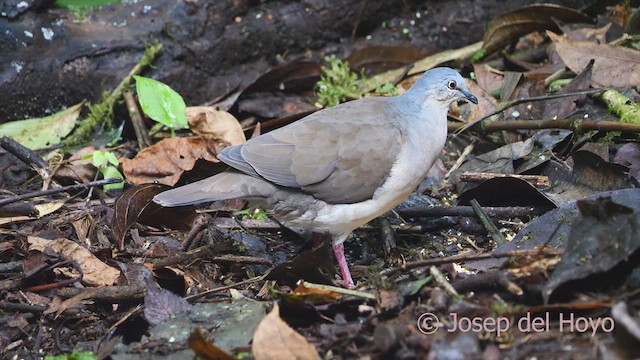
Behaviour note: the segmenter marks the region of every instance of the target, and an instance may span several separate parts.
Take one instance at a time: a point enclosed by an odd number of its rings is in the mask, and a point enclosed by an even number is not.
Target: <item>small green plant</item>
[[[187,129],[189,126],[186,116],[186,105],[182,97],[168,85],[153,79],[135,75],[137,93],[142,110],[147,116],[170,129],[174,136],[174,129]]]
[[[330,107],[335,106],[349,99],[357,99],[368,96],[368,89],[373,87],[369,85],[371,80],[364,77],[364,68],[359,75],[351,70],[347,61],[340,60],[334,54],[325,58],[329,65],[320,67],[324,74],[316,85],[315,90],[316,96],[320,105],[324,107]],[[385,84],[373,86],[375,89],[373,94],[389,96],[397,94],[397,89],[393,84],[385,83]]]
[[[50,355],[45,356],[45,360],[97,360],[98,356],[95,353],[87,351],[74,351],[69,354],[63,354],[54,356]]]
[[[350,98],[355,99],[362,97],[359,87],[359,82],[358,75],[350,69],[349,64],[345,61],[339,59],[334,55],[324,58],[329,64],[329,66],[322,66],[321,69],[324,73],[320,80],[316,85],[316,97],[321,105],[330,107],[335,106],[344,101]]]
[[[253,208],[255,209],[246,209],[238,211],[235,212],[234,215],[242,220],[248,219],[259,220],[264,220],[269,219],[269,216],[267,212],[263,210],[258,208]]]
[[[109,151],[96,150],[91,154],[86,155],[83,159],[87,159],[91,158],[93,164],[100,172],[103,176],[104,179],[108,179],[115,178],[124,179],[123,175],[118,171],[117,166],[119,165],[119,161],[113,153]],[[119,183],[111,184],[107,184],[103,186],[103,190],[118,189],[122,189],[125,183],[121,182]]]

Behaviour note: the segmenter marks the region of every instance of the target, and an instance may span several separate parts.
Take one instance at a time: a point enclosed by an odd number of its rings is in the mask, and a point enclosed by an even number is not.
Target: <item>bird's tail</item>
[[[189,205],[212,201],[232,199],[237,198],[268,197],[278,190],[276,187],[268,182],[236,171],[227,171],[217,175],[183,186],[160,193],[153,198],[153,201],[163,206],[168,207]]]

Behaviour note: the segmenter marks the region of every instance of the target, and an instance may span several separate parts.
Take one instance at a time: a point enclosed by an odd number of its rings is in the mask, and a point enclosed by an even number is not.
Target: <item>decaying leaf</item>
[[[79,103],[66,109],[52,115],[46,117],[14,121],[8,122],[0,125],[0,136],[8,136],[28,148],[33,149],[48,147],[52,145],[60,143],[61,139],[70,133],[75,126],[76,120],[80,113],[83,103]]]
[[[214,163],[220,163],[216,156],[224,147],[230,145],[227,141],[221,140],[214,136],[208,135],[202,135],[194,137],[165,139],[141,151],[132,159],[121,159],[124,174],[127,179],[135,184],[152,183],[159,183],[174,186],[185,171],[193,169],[197,160],[201,159]]]
[[[30,249],[42,252],[48,247],[58,253],[76,261],[80,266],[83,272],[83,277],[82,282],[88,286],[109,286],[115,284],[121,272],[106,264],[93,255],[90,251],[75,242],[63,238],[55,240],[50,240],[31,236],[27,238]]]
[[[85,182],[89,182],[95,179],[98,170],[92,163],[91,158],[85,158],[96,150],[93,146],[87,146],[75,152],[71,156],[54,174],[56,180],[71,183],[78,182],[82,183]]]
[[[226,141],[232,145],[239,145],[247,142],[241,126],[236,118],[228,112],[217,109],[213,107],[197,106],[199,107],[187,107],[186,114],[191,130],[197,134],[202,135],[210,135],[214,136],[218,139]]]
[[[628,48],[618,47],[607,44],[599,44],[588,41],[575,41],[548,31],[547,34],[553,41],[556,47],[556,50],[564,63],[573,71],[578,74],[584,70],[592,59],[594,60],[592,75],[592,79],[595,85],[602,87],[612,86],[615,87],[626,87],[637,86],[640,82],[640,51]]]
[[[493,19],[488,25],[484,35],[484,39],[482,48],[486,54],[491,53],[508,44],[512,41],[531,32],[557,28],[557,20],[567,23],[592,23],[591,18],[580,12],[563,6],[551,4],[534,4],[499,16]]]
[[[111,228],[114,234],[115,239],[120,249],[124,249],[124,238],[128,229],[135,223],[139,222],[158,227],[164,226],[175,229],[180,229],[185,230],[189,228],[196,215],[193,207],[164,208],[159,205],[152,202],[152,198],[159,193],[169,189],[169,186],[161,184],[141,184],[128,189],[117,198],[114,205],[114,213],[111,223]]]
[[[590,275],[603,274],[622,262],[627,261],[640,247],[640,215],[636,210],[614,202],[609,198],[601,198],[594,200],[582,200],[577,203],[581,216],[580,220],[573,225],[566,246],[565,254],[553,273],[549,282],[545,285],[543,293],[546,302],[555,290],[572,280],[583,279]],[[595,282],[589,282],[582,285],[593,286]]]
[[[162,289],[153,281],[147,281],[146,284],[147,292],[144,301],[145,305],[144,312],[145,319],[153,326],[157,325],[171,318],[185,313],[189,311],[191,305],[183,298],[166,289]]]
[[[193,331],[191,335],[188,340],[189,347],[196,353],[199,358],[207,360],[235,360],[235,358],[216,346],[208,342],[203,336],[199,327],[196,327]]]
[[[256,360],[294,359],[299,360],[316,360],[320,358],[314,347],[308,343],[306,339],[286,324],[279,316],[279,308],[276,302],[271,312],[261,321],[253,337],[252,350],[253,354]]]

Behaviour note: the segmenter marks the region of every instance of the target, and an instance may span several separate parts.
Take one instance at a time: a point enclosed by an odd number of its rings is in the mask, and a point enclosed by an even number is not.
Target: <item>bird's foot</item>
[[[351,276],[350,272],[344,253],[344,246],[342,242],[338,244],[334,244],[332,245],[334,253],[336,257],[342,276],[342,280],[337,283],[346,288],[351,289],[355,288],[355,285]]]

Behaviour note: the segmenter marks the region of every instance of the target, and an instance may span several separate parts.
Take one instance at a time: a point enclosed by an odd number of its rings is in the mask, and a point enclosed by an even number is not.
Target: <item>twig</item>
[[[460,181],[476,183],[480,183],[494,178],[511,177],[521,179],[531,183],[532,184],[537,187],[550,187],[550,182],[548,176],[534,175],[503,174],[497,173],[469,172],[465,172],[459,175],[459,179]]]
[[[449,282],[439,269],[434,266],[430,266],[430,273],[433,277],[434,280],[448,293],[453,296],[459,296],[458,292],[455,289]]]
[[[495,251],[488,253],[484,253],[478,254],[469,252],[443,258],[437,258],[408,262],[398,267],[384,270],[380,272],[380,276],[391,276],[397,273],[413,269],[442,264],[481,260],[493,258],[498,258],[522,256],[542,255],[557,256],[563,255],[564,251],[557,249],[542,248],[540,249],[514,250],[506,252],[499,252]]]
[[[119,183],[124,180],[117,178],[112,178],[110,179],[106,179],[80,184],[71,185],[58,188],[24,194],[11,197],[10,198],[0,199],[0,207],[9,204],[17,202],[23,200],[37,197],[50,195],[68,191],[78,190],[86,188],[96,187],[101,186],[108,184]]]
[[[599,121],[579,119],[558,119],[554,120],[522,120],[500,121],[482,121],[478,130],[486,133],[507,130],[527,130],[550,129],[567,129],[575,132],[596,131],[602,131],[606,132],[615,131],[634,133],[640,133],[640,124],[618,122],[616,121]],[[448,126],[449,131],[458,133],[467,129],[469,124],[449,123]]]
[[[271,260],[264,258],[247,256],[225,255],[210,257],[211,254],[218,252],[220,246],[224,246],[224,243],[215,243],[213,244],[197,248],[188,252],[169,257],[167,257],[155,262],[154,267],[155,270],[161,269],[168,266],[179,264],[187,263],[198,259],[205,258],[215,263],[230,263],[257,264],[271,265]]]
[[[152,143],[145,126],[143,118],[139,110],[135,100],[131,92],[127,91],[123,95],[125,100],[131,121],[135,132],[139,150],[141,150],[151,145]]]
[[[466,124],[456,129],[456,135],[464,131],[478,123],[482,122],[487,119],[502,112],[503,111],[511,107],[518,105],[522,103],[548,100],[567,97],[579,95],[584,95],[600,93],[606,91],[606,89],[591,89],[589,90],[585,90],[565,93],[559,94],[555,94],[533,97],[521,99],[517,99],[512,101],[507,102],[500,106],[493,112],[481,118]]]
[[[303,280],[303,286],[307,288],[314,288],[322,290],[325,290],[346,295],[358,297],[373,300],[377,300],[377,297],[375,295],[365,292],[328,285],[312,283]]]
[[[454,164],[445,175],[443,178],[448,179],[451,174],[452,173],[459,168],[466,159],[466,158],[473,150],[475,146],[476,141],[474,140],[467,146],[465,148],[459,158],[458,158]]]
[[[241,285],[250,284],[259,281],[263,280],[267,274],[258,276],[248,279],[235,283],[220,287],[212,289],[193,295],[184,298],[188,301],[192,301],[205,296],[209,294],[215,293],[233,288]]]
[[[199,215],[194,221],[190,231],[187,237],[182,244],[182,250],[187,251],[192,248],[192,244],[197,241],[203,236],[204,232],[203,232],[207,227],[211,221],[211,217],[205,214],[206,215]]]
[[[471,199],[470,203],[476,215],[481,221],[492,238],[498,246],[505,244],[506,240],[500,232],[489,216],[482,208],[476,199]]]
[[[13,155],[18,159],[31,167],[40,175],[43,180],[43,186],[42,190],[45,190],[52,181],[52,175],[49,170],[49,164],[41,157],[36,153],[12,139],[6,136],[0,137],[0,146]],[[53,181],[54,187],[59,187],[61,186]]]

